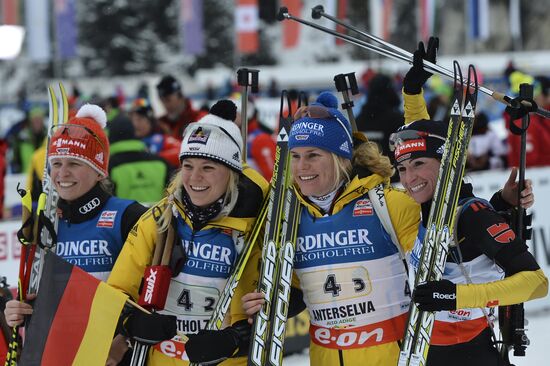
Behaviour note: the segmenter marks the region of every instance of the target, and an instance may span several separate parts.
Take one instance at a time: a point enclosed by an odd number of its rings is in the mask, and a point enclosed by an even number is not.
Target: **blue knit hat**
[[[347,159],[351,160],[353,147],[351,126],[349,122],[338,109],[338,101],[336,97],[329,92],[324,92],[319,95],[316,101],[306,108],[306,115],[296,120],[293,124],[291,128],[288,145],[290,149],[297,147],[315,147],[332,152]]]

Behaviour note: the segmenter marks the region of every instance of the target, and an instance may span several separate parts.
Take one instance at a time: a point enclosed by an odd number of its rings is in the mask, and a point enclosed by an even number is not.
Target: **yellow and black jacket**
[[[228,216],[213,221],[196,231],[185,213],[185,208],[179,199],[174,201],[174,214],[177,224],[177,241],[172,254],[179,252],[183,254],[183,264],[178,267],[171,280],[165,307],[161,313],[175,315],[178,320],[178,331],[189,334],[195,333],[204,328],[209,319],[234,264],[244,245],[244,236],[251,230],[267,190],[267,183],[260,174],[249,168],[244,168],[239,185],[239,196],[236,206]],[[109,278],[108,283],[130,295],[133,299],[137,299],[145,268],[151,264],[157,236],[157,224],[153,215],[154,206],[141,217],[129,236]],[[258,274],[258,263],[261,252],[259,246],[256,246],[248,262],[234,295],[227,321],[228,325],[247,318],[241,304],[241,296],[256,289]],[[188,365],[184,355],[169,351],[170,347],[162,347],[162,343],[151,349],[148,360],[148,365]],[[223,365],[246,364],[244,357],[226,360]],[[156,205],[162,208],[166,205],[167,197]]]
[[[333,202],[332,211],[325,215],[305,197],[298,193],[299,201],[305,207],[302,211],[296,246],[294,287],[301,289],[310,317],[310,365],[396,365],[399,353],[398,341],[403,335],[410,298],[407,284],[407,273],[396,245],[400,245],[404,251],[410,251],[416,237],[419,220],[419,206],[404,192],[390,187],[387,180],[376,174],[356,175]],[[368,191],[384,183],[384,193],[389,215],[399,241],[394,244],[382,225],[369,200]]]

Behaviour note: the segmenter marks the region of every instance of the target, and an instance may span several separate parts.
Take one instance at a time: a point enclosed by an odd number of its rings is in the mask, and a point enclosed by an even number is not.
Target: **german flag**
[[[34,310],[26,334],[26,338],[19,366],[42,365],[46,366],[71,365],[105,365],[117,322],[127,297],[122,293],[95,278],[78,267],[70,264],[49,251],[45,256],[45,260],[37,298],[34,304]]]

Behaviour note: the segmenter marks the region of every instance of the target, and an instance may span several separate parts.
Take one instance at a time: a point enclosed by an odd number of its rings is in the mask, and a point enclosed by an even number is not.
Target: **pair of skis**
[[[23,205],[23,225],[18,234],[18,238],[22,244],[20,260],[18,287],[18,301],[25,301],[28,294],[37,294],[44,261],[44,250],[51,250],[55,247],[56,241],[57,218],[56,213],[58,195],[49,176],[48,153],[46,155],[42,185],[42,189],[36,209],[36,217],[32,218],[32,205],[30,193],[23,189],[19,189]],[[63,85],[59,83],[56,88],[48,86],[49,108],[49,125],[46,144],[46,149],[49,149],[50,140],[57,127],[68,121],[68,99]],[[19,345],[19,326],[12,328],[12,338],[10,342],[5,366],[13,366],[17,364]]]
[[[295,248],[300,212],[300,204],[295,194],[290,173],[290,156],[288,148],[288,138],[292,121],[291,105],[287,93],[283,90],[281,98],[281,104],[274,170],[268,199],[268,203],[264,242],[262,253],[262,262],[258,284],[258,292],[265,294],[265,302],[255,318],[252,330],[248,364],[257,366],[270,365],[282,365],[283,349],[290,296]],[[285,99],[287,103],[287,117],[284,116],[284,109]]]
[[[455,60],[454,65],[454,93],[446,142],[429,217],[426,234],[424,239],[421,257],[415,279],[415,286],[428,281],[436,281],[442,278],[447,256],[449,245],[453,237],[455,228],[456,212],[462,180],[464,173],[468,147],[474,122],[478,88],[478,83],[475,68],[470,64],[467,83],[465,86],[460,67]],[[411,302],[408,322],[401,349],[398,366],[414,366],[426,364],[435,317],[435,312],[420,311],[415,303]]]

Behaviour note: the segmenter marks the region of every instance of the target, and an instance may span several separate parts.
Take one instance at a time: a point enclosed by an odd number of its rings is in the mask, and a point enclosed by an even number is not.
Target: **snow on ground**
[[[525,357],[511,357],[511,362],[516,366],[535,366],[550,365],[550,353],[549,355],[550,341],[549,337],[550,323],[550,310],[545,310],[527,314],[528,324],[526,333],[530,340],[531,344],[527,349]],[[301,354],[292,355],[285,358],[283,362],[283,366],[304,366],[309,365],[308,350]],[[365,366],[369,364],[365,362]]]

